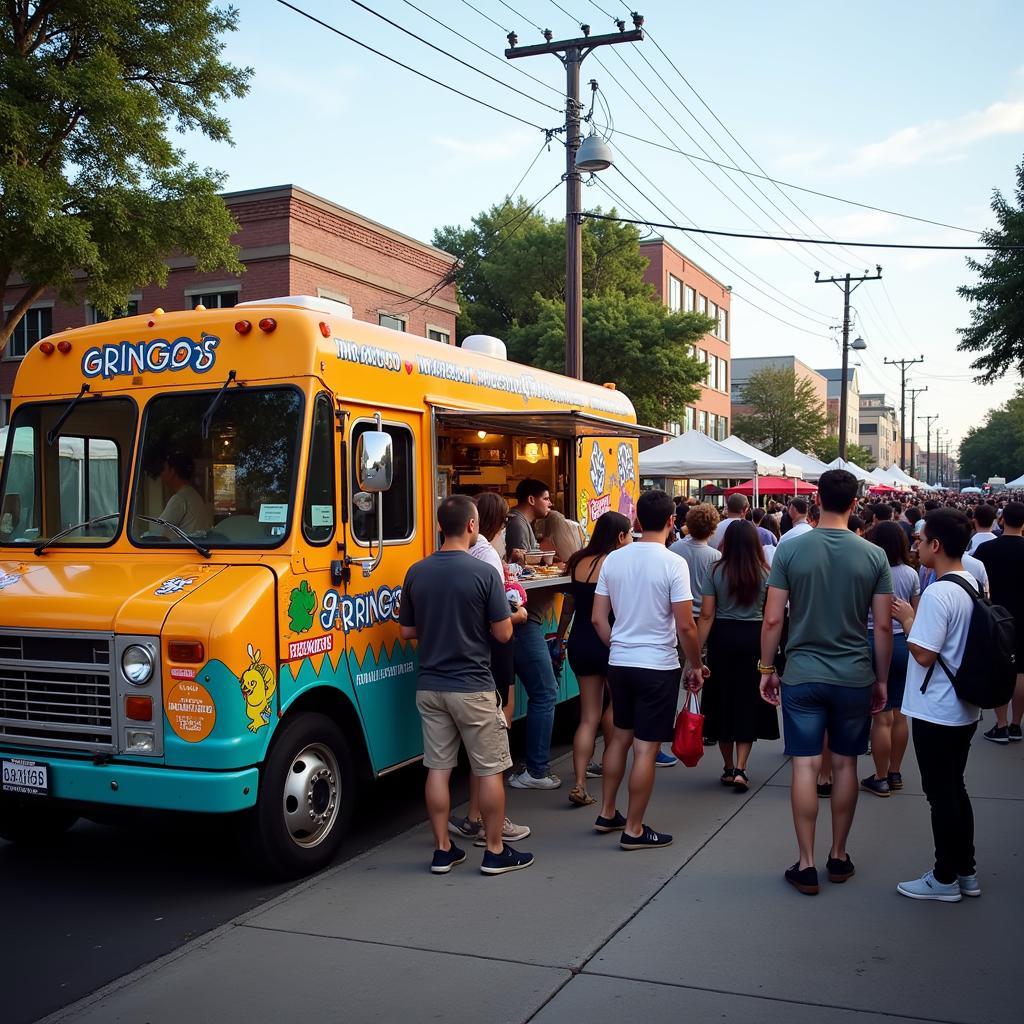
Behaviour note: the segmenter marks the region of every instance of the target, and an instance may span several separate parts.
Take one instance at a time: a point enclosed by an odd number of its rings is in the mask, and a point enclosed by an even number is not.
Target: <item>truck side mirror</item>
[[[358,439],[357,452],[358,477],[360,489],[368,493],[378,494],[388,491],[392,487],[394,470],[393,457],[393,444],[391,436],[382,430],[365,431]]]

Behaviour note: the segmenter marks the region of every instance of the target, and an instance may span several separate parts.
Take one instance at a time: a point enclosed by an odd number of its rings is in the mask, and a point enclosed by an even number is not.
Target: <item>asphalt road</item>
[[[130,827],[114,827],[81,820],[60,842],[45,850],[30,850],[0,841],[0,1001],[3,1024],[29,1024],[285,891],[290,884],[262,884],[246,867],[229,828],[203,816],[146,814]],[[368,790],[352,829],[335,862],[340,863],[382,843],[425,819],[422,797],[423,769],[417,765],[386,777]],[[564,753],[572,739],[572,706],[560,710],[552,756]],[[459,771],[453,784],[453,805],[466,799],[466,773]],[[522,722],[513,730],[513,753],[522,748]]]

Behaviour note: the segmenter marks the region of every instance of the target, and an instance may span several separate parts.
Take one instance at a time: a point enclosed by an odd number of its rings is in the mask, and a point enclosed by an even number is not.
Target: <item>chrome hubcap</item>
[[[338,763],[333,751],[321,744],[311,744],[297,754],[291,764],[285,781],[282,806],[286,827],[294,843],[302,848],[311,848],[320,844],[332,830],[338,815],[340,792]]]

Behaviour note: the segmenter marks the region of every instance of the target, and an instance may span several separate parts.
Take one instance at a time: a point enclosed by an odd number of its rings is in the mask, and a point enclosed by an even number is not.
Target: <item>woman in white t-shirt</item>
[[[900,623],[894,618],[892,623],[893,648],[888,679],[888,699],[885,709],[872,717],[871,752],[876,772],[861,781],[862,788],[880,797],[888,797],[892,791],[903,789],[901,766],[909,741],[909,725],[901,710],[906,682],[909,657],[906,636]],[[906,532],[895,521],[878,522],[866,537],[884,551],[890,566],[895,596],[908,603],[916,612],[921,594],[918,572],[909,563],[910,552]],[[873,615],[868,611],[868,644],[873,653]]]
[[[958,902],[963,895],[980,897],[981,891],[976,872],[973,810],[963,779],[970,748],[980,715],[980,709],[959,699],[942,663],[955,675],[962,662],[974,606],[971,596],[958,584],[941,578],[954,573],[976,591],[978,585],[961,561],[970,539],[970,522],[963,513],[947,507],[927,513],[918,548],[922,564],[935,571],[937,579],[923,592],[916,615],[910,603],[894,598],[894,614],[907,634],[910,655],[902,711],[910,719],[923,788],[930,805],[936,864],[920,878],[898,884],[898,892],[913,899]]]

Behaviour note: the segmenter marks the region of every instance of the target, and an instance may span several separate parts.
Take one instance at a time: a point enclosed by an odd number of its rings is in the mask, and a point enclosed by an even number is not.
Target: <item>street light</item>
[[[591,133],[581,144],[576,154],[575,165],[576,169],[584,173],[593,173],[605,170],[614,165],[614,161],[612,151],[605,140],[595,133]]]
[[[850,348],[856,351],[862,351],[867,349],[867,345],[863,338],[858,336],[850,344]]]

